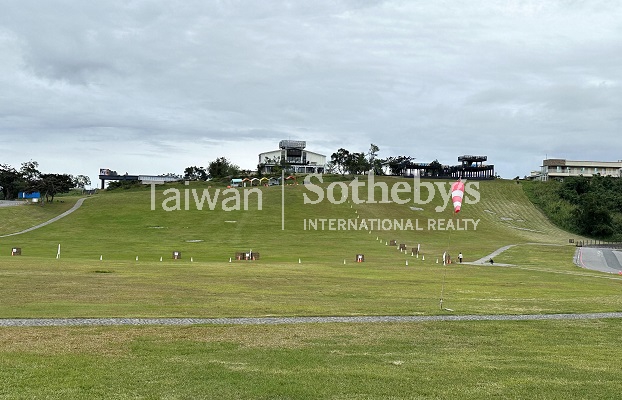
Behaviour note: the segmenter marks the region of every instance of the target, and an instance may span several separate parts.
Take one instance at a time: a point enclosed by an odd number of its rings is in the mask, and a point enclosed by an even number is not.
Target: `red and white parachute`
[[[457,180],[459,181],[453,183],[451,189],[454,208],[454,213],[459,213],[461,209],[464,193],[465,188],[464,184],[461,180]]]

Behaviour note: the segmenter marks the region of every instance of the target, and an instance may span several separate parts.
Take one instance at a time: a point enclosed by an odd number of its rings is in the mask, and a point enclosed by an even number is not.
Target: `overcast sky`
[[[444,164],[454,164],[461,154],[487,155],[502,177],[522,176],[539,167],[545,157],[613,161],[622,159],[622,1],[568,0],[376,1],[372,0],[256,1],[218,1],[202,0],[166,1],[0,0],[0,162],[19,167],[23,161],[38,160],[42,171],[89,175],[95,182],[100,167],[135,174],[181,173],[189,165],[207,166],[210,161],[223,155],[243,168],[256,168],[259,152],[277,149],[280,139],[307,140],[307,149],[328,155],[343,147],[351,151],[367,151],[371,142],[379,146],[381,156],[409,155],[424,163],[437,159]]]

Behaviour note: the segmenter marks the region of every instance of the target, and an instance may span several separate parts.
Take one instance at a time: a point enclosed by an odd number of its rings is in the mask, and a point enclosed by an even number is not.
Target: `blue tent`
[[[40,192],[19,192],[18,195],[18,199],[39,199],[42,197],[41,196]]]

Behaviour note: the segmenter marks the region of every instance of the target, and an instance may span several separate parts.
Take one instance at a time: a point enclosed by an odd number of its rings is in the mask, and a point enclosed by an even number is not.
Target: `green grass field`
[[[621,277],[582,270],[572,264],[574,248],[566,243],[572,236],[554,227],[526,198],[520,185],[512,181],[480,182],[481,202],[465,205],[456,218],[449,208],[439,213],[434,209],[443,204],[439,195],[429,204],[355,204],[352,197],[340,204],[304,204],[304,195],[315,197],[302,185],[285,187],[285,230],[281,230],[281,187],[262,188],[261,211],[253,194],[248,210],[224,211],[220,199],[213,210],[197,210],[192,201],[186,212],[184,195],[178,211],[165,212],[161,204],[174,205],[164,189],[203,190],[207,183],[158,187],[153,210],[149,188],[106,192],[90,197],[78,211],[51,225],[23,235],[0,238],[0,318],[317,316],[346,315],[429,315],[448,314],[438,306],[442,287],[445,306],[457,314],[530,314],[622,311]],[[195,327],[0,328],[0,398],[556,398],[615,398],[619,392],[616,342],[621,323],[617,320],[588,321],[468,322]],[[66,211],[78,198],[66,195],[64,203],[0,209],[0,235],[19,231]],[[420,230],[304,230],[305,220],[358,219],[419,221]],[[517,245],[494,259],[512,267],[437,264],[443,252],[464,253],[466,261],[473,261],[509,244]],[[477,230],[449,231],[427,229],[429,220],[448,222],[479,220]],[[419,259],[385,244],[391,240],[422,249]],[[261,254],[258,261],[229,261],[235,254],[252,250]],[[11,247],[22,247],[23,256],[10,257]],[[182,260],[171,260],[173,250],[182,252]],[[365,263],[354,263],[358,253],[365,254]],[[400,179],[377,178],[391,186]],[[323,186],[344,180],[335,176]],[[210,187],[211,196],[224,187]],[[381,199],[381,189],[376,187],[375,198]],[[61,260],[55,257],[61,243]]]
[[[578,398],[603,399],[618,398],[622,387],[618,360],[622,353],[616,344],[622,326],[619,320],[590,321],[473,322],[408,324],[348,324],[261,326],[98,328],[7,328],[0,330],[0,397],[22,399],[62,398],[169,399],[208,398],[241,399],[366,399],[387,398],[402,399],[425,398],[442,399],[525,398],[560,399]]]

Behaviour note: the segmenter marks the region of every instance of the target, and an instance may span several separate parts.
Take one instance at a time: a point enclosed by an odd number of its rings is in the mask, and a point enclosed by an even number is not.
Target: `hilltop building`
[[[622,161],[615,162],[593,161],[577,161],[561,159],[547,159],[543,161],[540,173],[532,173],[531,179],[546,181],[550,179],[562,179],[566,177],[579,176],[591,177],[596,175],[618,177],[622,177]]]
[[[306,150],[306,141],[285,140],[279,141],[279,149],[262,153],[259,154],[260,173],[271,173],[275,166],[285,165],[288,172],[293,173],[324,173],[326,162],[326,156],[324,155]]]

